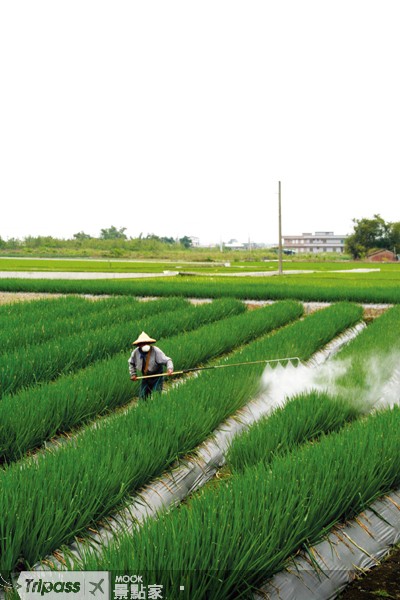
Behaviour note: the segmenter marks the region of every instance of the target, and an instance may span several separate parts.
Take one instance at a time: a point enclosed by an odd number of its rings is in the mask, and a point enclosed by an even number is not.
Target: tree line
[[[176,239],[172,237],[160,237],[154,234],[148,234],[144,239],[141,233],[138,238],[139,239],[155,240],[168,245],[180,244],[185,248],[190,248],[192,245],[192,241],[189,236],[185,236]],[[127,228],[125,227],[118,228],[114,226],[108,227],[110,228],[101,229],[100,235],[100,239],[105,240],[114,240],[118,239],[123,240],[128,240],[128,237],[125,232]],[[73,235],[73,238],[77,240],[82,240],[97,239],[81,231]]]
[[[116,255],[121,254],[123,249],[136,250],[141,248],[148,249],[162,248],[162,247],[178,249],[180,248],[187,249],[193,246],[192,239],[186,235],[180,238],[176,238],[151,234],[144,236],[141,234],[136,238],[126,236],[126,227],[122,227],[118,228],[112,225],[108,228],[101,229],[99,236],[92,236],[82,231],[73,234],[72,238],[62,239],[51,236],[27,236],[22,239],[12,238],[4,241],[0,235],[0,249],[9,250],[36,250],[40,248],[74,248],[78,249],[89,248],[108,249],[113,248]]]
[[[69,239],[61,239],[50,236],[28,236],[22,239],[12,238],[6,241],[0,235],[0,251],[17,253],[46,254],[67,253],[78,256],[83,255],[89,256],[95,254],[118,257],[133,253],[162,253],[174,250],[178,252],[189,249],[194,250],[192,239],[188,236],[177,238],[149,234],[145,236],[141,234],[135,238],[128,238],[125,227],[111,226],[101,230],[98,237],[92,236],[82,231],[76,233]],[[372,251],[380,249],[387,249],[393,251],[395,255],[400,253],[400,222],[387,222],[377,213],[372,219],[353,219],[354,227],[353,233],[348,236],[345,243],[345,253],[356,259],[363,259]],[[271,249],[269,253],[276,252],[277,248]]]

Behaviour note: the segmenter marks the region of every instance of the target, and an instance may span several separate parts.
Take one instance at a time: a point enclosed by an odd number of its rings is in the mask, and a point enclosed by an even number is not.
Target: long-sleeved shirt
[[[171,358],[165,355],[161,349],[155,346],[151,346],[147,374],[149,375],[159,373],[161,373],[164,365],[169,369],[173,370],[173,363]],[[140,348],[135,348],[128,361],[130,376],[136,375],[138,370],[142,372],[146,362],[147,354],[140,351]]]

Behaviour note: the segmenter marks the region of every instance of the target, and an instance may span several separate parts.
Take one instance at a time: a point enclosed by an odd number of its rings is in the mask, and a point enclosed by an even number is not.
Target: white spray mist
[[[400,353],[394,353],[380,356],[373,356],[356,365],[357,359],[352,363],[351,359],[337,360],[328,361],[315,367],[303,365],[295,366],[289,363],[286,367],[279,365],[274,368],[267,366],[262,377],[262,384],[263,396],[271,408],[283,405],[289,397],[314,390],[327,393],[332,396],[341,396],[356,403],[365,411],[400,404]],[[364,383],[362,387],[356,385],[350,386],[348,380],[345,385],[342,378],[358,367],[362,368],[364,372]]]

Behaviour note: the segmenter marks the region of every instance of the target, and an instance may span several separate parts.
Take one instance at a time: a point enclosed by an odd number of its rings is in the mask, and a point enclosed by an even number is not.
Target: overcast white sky
[[[278,238],[278,180],[282,181],[282,226],[284,235],[325,230],[343,234],[353,231],[352,218],[371,218],[377,212],[387,221],[399,221],[400,166],[399,0],[180,0],[11,0],[0,2],[0,236],[4,239],[34,235],[69,237],[82,230],[97,237],[103,227],[126,227],[128,236],[153,233],[162,236],[198,236],[202,243],[236,240],[275,243]]]

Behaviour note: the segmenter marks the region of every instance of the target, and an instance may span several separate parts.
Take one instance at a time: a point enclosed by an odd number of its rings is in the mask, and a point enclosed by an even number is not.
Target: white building
[[[347,235],[336,235],[332,232],[314,232],[316,234],[306,233],[296,236],[283,236],[283,242],[282,242],[284,250],[294,251],[296,253],[309,253],[332,252],[343,253],[345,242]]]
[[[191,236],[189,236],[190,241],[191,239],[192,247],[199,247],[200,245],[200,241],[199,237]]]
[[[234,239],[230,239],[228,242],[223,244],[224,248],[234,250],[242,250],[246,248],[244,243],[238,242],[238,240]]]

